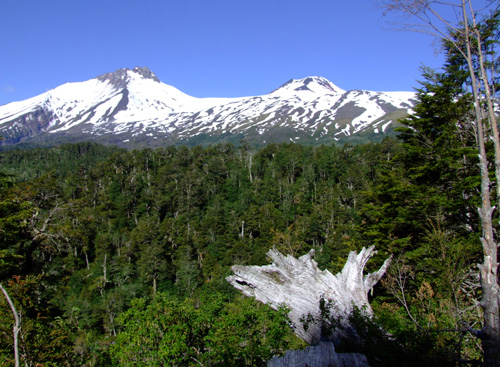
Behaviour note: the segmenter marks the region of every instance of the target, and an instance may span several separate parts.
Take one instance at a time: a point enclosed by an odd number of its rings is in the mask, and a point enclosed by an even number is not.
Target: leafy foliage
[[[208,366],[264,366],[274,355],[282,353],[293,345],[294,335],[289,327],[285,311],[277,313],[266,306],[248,299],[240,299],[234,302],[227,303],[223,297],[212,297],[208,299],[198,300],[196,305],[191,301],[178,301],[166,294],[159,293],[149,302],[145,299],[138,299],[133,302],[131,308],[120,316],[119,322],[123,327],[110,350],[114,363],[121,366],[164,365],[181,366],[201,365]]]
[[[393,145],[386,143],[381,145],[304,147],[292,144],[270,145],[257,152],[247,145],[237,148],[229,144],[203,148],[172,147],[153,150],[127,151],[89,145],[6,152],[1,154],[1,169],[11,172],[13,176],[2,175],[1,207],[3,267],[1,277],[4,284],[13,279],[37,279],[43,298],[33,298],[33,307],[40,312],[26,314],[29,307],[19,304],[26,327],[31,320],[39,326],[38,334],[50,333],[57,322],[65,333],[65,345],[73,351],[67,353],[66,363],[97,365],[111,363],[108,348],[123,331],[120,322],[138,298],[174,297],[199,299],[214,292],[227,303],[224,313],[240,326],[263,315],[245,315],[247,304],[233,303],[234,293],[224,279],[233,264],[264,264],[266,251],[274,245],[299,256],[314,246],[319,264],[334,269],[342,266],[342,259],[354,245],[357,212],[363,200],[361,192],[370,188],[377,175],[380,158],[392,154]],[[256,329],[238,342],[235,334],[225,334],[221,329],[210,338],[234,340],[227,348],[247,344],[266,331]],[[266,338],[265,345],[254,344],[257,351],[273,347],[285,334]],[[240,363],[251,363],[238,350],[227,349],[225,359],[240,353]],[[27,350],[37,350],[35,340],[25,337],[23,347]],[[53,363],[55,357],[42,355],[38,363]],[[7,328],[4,335],[7,357],[9,341]],[[9,288],[17,302],[20,295]]]
[[[378,144],[309,147],[292,144],[269,145],[257,151],[245,144],[238,148],[228,144],[205,147],[174,147],[128,151],[88,145],[0,153],[0,170],[11,172],[12,176],[2,175],[0,197],[2,279],[23,315],[25,363],[92,366],[158,364],[198,365],[258,365],[289,348],[299,347],[281,315],[252,301],[238,299],[225,280],[231,264],[267,264],[265,254],[272,245],[298,257],[313,248],[320,267],[339,272],[349,251],[360,248],[369,241],[379,245],[379,265],[388,253],[405,254],[416,280],[404,294],[415,294],[424,279],[440,296],[423,308],[422,318],[446,304],[452,309],[449,283],[467,275],[463,271],[473,259],[476,244],[467,230],[458,224],[470,203],[459,200],[458,193],[475,191],[475,181],[455,182],[473,171],[473,161],[465,167],[463,176],[456,177],[444,170],[440,188],[433,187],[434,175],[447,165],[422,169],[406,167],[406,162],[414,161],[405,145],[389,138]],[[381,314],[389,308],[394,316],[383,320],[394,329],[412,327],[389,284],[377,290],[375,304]],[[0,354],[5,362],[11,360],[10,316],[4,306],[0,307],[0,317],[5,321]],[[453,139],[448,148],[436,143],[436,155],[458,162],[459,152],[465,152]],[[437,196],[443,187],[458,194],[449,202]],[[55,354],[43,351],[42,345],[54,345]],[[434,246],[420,246],[424,241],[432,239]],[[429,259],[445,258],[445,264]],[[33,153],[44,159],[33,159]]]

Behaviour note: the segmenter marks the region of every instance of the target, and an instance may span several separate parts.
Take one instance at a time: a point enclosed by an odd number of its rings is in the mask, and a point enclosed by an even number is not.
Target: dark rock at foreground
[[[336,353],[333,342],[323,342],[318,345],[308,347],[302,350],[289,351],[282,357],[276,357],[268,362],[268,367],[369,367],[369,366],[366,356],[358,353]]]

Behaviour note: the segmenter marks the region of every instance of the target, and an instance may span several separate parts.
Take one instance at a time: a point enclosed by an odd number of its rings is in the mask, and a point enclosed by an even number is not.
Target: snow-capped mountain
[[[223,141],[238,142],[243,139],[250,143],[259,144],[288,141],[307,143],[324,143],[364,134],[377,134],[382,135],[388,131],[398,118],[404,115],[415,104],[415,92],[376,92],[356,90],[344,91],[323,77],[312,77],[296,80],[291,80],[267,95],[236,98],[195,98],[161,82],[148,68],[137,68],[132,69],[121,69],[84,82],[68,83],[33,98],[0,106],[0,134],[4,139],[1,143],[5,145],[23,142],[43,142],[93,140],[125,146],[155,146],[180,143],[191,144],[215,143]]]

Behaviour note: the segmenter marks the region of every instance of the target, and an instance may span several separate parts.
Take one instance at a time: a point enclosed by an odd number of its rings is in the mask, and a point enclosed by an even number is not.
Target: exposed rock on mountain
[[[90,140],[130,147],[139,146],[158,146],[170,144],[203,144],[225,142],[239,143],[243,139],[252,144],[259,145],[275,142],[293,141],[308,144],[326,143],[363,136],[381,137],[393,127],[396,121],[411,109],[415,101],[415,94],[411,92],[395,92],[345,91],[324,78],[314,77],[290,81],[267,95],[236,98],[195,98],[161,82],[149,68],[138,68],[131,69],[121,69],[84,82],[68,83],[33,98],[0,106],[0,135],[4,137],[3,145],[30,142],[35,143]]]

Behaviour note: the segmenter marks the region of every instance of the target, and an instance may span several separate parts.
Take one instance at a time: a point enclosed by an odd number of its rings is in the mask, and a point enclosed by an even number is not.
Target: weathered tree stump
[[[309,344],[316,344],[326,337],[322,331],[326,329],[333,333],[325,338],[333,340],[345,336],[345,331],[349,329],[348,318],[356,307],[367,315],[372,316],[372,310],[368,301],[368,294],[376,283],[380,280],[390,263],[389,257],[378,271],[367,275],[363,274],[364,267],[369,259],[375,252],[373,247],[361,249],[359,255],[352,251],[349,255],[343,270],[335,276],[327,270],[321,271],[313,259],[314,250],[297,259],[291,256],[285,256],[276,250],[272,249],[267,254],[273,263],[265,266],[240,266],[236,265],[231,268],[234,274],[226,278],[234,287],[240,290],[247,296],[252,297],[276,309],[282,306],[286,307],[290,310],[289,317],[295,327],[295,333]],[[321,317],[325,310],[319,306],[328,307],[329,321]],[[339,323],[336,327],[327,324],[331,319]],[[310,322],[303,324],[306,318]]]

